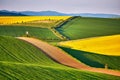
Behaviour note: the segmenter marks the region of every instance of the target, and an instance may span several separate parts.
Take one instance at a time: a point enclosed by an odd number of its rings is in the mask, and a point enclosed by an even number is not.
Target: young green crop
[[[29,36],[32,37],[38,38],[43,40],[50,41],[57,41],[58,40],[59,42],[60,39],[52,33],[49,29],[45,28],[34,27],[24,26],[0,26],[0,35],[9,36],[18,37],[22,36],[26,36],[26,34],[25,34],[27,30],[29,32]]]
[[[0,63],[1,67],[0,65],[0,79],[5,80],[57,80],[55,79],[64,80],[119,80],[120,78],[120,77],[109,75],[97,73],[95,73],[84,71],[72,69],[56,68],[52,67],[38,66],[27,65],[21,64],[23,65],[19,64],[21,65],[16,64]]]
[[[4,37],[0,36],[0,56],[2,56],[0,59],[0,61],[5,61],[14,62],[25,63],[29,63],[33,64],[32,63],[36,64],[47,65],[47,64],[50,65],[55,63],[39,50],[31,45],[23,41],[21,41],[15,38],[9,37]]]
[[[79,70],[67,67],[62,65],[55,62],[38,49],[30,44],[29,44],[26,42],[19,40],[15,38],[10,37],[6,37],[0,36],[0,79],[3,80],[57,80],[55,79],[64,80],[104,80],[102,79],[109,80],[119,80],[120,78],[120,77],[103,74],[90,72],[84,71]]]
[[[66,24],[56,29],[60,32],[60,33],[67,37],[71,39],[78,39],[92,37],[100,36],[111,35],[116,34],[120,34],[120,19],[113,19],[97,18],[83,18],[77,17],[79,18],[76,18],[70,21]]]
[[[118,70],[120,70],[120,65],[119,60],[120,62],[120,56],[111,56],[98,54],[89,52],[81,51],[82,50],[77,50],[65,47],[59,47],[75,58],[81,62],[82,62],[86,64],[93,67],[104,68],[106,63],[108,66],[108,68]]]

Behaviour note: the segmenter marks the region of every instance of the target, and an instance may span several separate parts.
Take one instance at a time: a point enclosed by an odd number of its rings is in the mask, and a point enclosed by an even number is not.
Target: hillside
[[[0,36],[0,70],[0,79],[4,80],[9,79],[15,80],[19,79],[24,80],[33,79],[37,80],[41,79],[42,80],[46,80],[50,79],[51,80],[55,80],[59,78],[59,80],[64,80],[62,79],[68,80],[66,79],[71,80],[75,79],[80,80],[89,80],[93,79],[98,80],[102,79],[113,80],[111,79],[119,80],[120,78],[120,77],[117,77],[109,75],[102,74],[98,73],[94,73],[78,70],[66,67],[55,62],[49,58],[39,50],[33,46],[27,43],[11,37],[4,37]],[[7,45],[6,43],[7,41]]]
[[[72,48],[73,49],[85,51],[90,52],[101,54],[106,55],[120,56],[120,35],[114,35],[110,36],[99,37],[91,38],[77,40],[74,40],[65,42],[61,42],[60,45],[66,46]]]
[[[120,41],[119,43],[120,39],[120,35],[114,35],[112,36],[107,36],[101,37],[89,38],[77,40],[68,41],[64,42],[60,42],[59,44],[61,47],[59,48],[61,48],[68,53],[79,60],[88,65],[96,67],[105,67],[105,63],[106,64],[110,67],[109,68],[113,69],[117,69],[120,70],[120,66],[119,62],[120,58]]]
[[[9,36],[15,37],[26,36],[25,32],[26,33],[27,30],[29,32],[29,36],[31,37],[35,37],[40,39],[48,41],[53,41],[51,40],[55,41],[59,41],[60,39],[52,33],[53,32],[46,28],[35,27],[23,26],[16,26],[12,25],[14,26],[10,25],[12,26],[0,26],[0,35]]]
[[[58,28],[56,28],[59,32],[70,39],[79,39],[92,37],[101,36],[109,35],[120,34],[120,26],[119,28],[120,24],[120,19],[112,19],[96,18],[84,18],[78,17],[70,21],[66,24]]]

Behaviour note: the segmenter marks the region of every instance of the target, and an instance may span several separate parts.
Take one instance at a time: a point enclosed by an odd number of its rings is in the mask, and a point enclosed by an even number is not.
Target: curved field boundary
[[[116,76],[120,76],[120,72],[118,71],[106,69],[99,68],[95,68],[91,67],[79,62],[75,59],[69,55],[67,54],[63,51],[58,48],[47,43],[37,39],[25,37],[18,37],[18,39],[25,41],[35,46],[39,49],[41,50],[49,56],[54,60],[64,65],[75,68],[82,70],[92,71],[93,72],[97,72],[101,73],[108,74]]]
[[[78,17],[79,16],[74,16],[72,17],[71,17],[60,23],[51,28],[49,28],[54,34],[62,40],[69,40],[69,38],[64,35],[57,30],[57,28],[59,28],[66,24],[72,20]]]
[[[79,16],[73,16],[69,18],[59,24],[55,26],[55,28],[59,28],[66,24],[70,21],[76,18],[81,17]]]

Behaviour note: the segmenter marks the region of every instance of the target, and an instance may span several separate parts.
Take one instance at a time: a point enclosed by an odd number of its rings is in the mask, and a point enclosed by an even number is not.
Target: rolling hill
[[[19,79],[24,80],[32,79],[39,80],[55,80],[59,78],[59,80],[75,80],[73,79],[82,80],[92,80],[90,79],[100,80],[104,79],[111,80],[113,79],[118,80],[120,79],[120,77],[108,75],[105,74],[95,73],[79,70],[67,67],[59,64],[55,62],[48,57],[42,52],[38,49],[30,44],[27,43],[17,39],[10,37],[6,37],[0,36],[0,70],[0,79],[4,80],[9,79],[15,80]],[[7,41],[7,45],[6,43]]]
[[[91,38],[77,40],[73,40],[71,41],[61,42],[60,45],[61,45],[69,47],[73,49],[85,51],[90,52],[101,54],[106,55],[120,56],[120,35],[114,35],[110,36],[99,37]]]
[[[70,16],[16,16],[18,17],[12,16],[1,16],[0,19],[0,35],[13,36],[15,37],[26,36],[25,33],[27,31],[29,32],[29,36],[31,37],[35,37],[43,40],[50,41],[57,41],[65,39],[63,38],[65,37],[61,37],[63,36],[57,32],[54,28],[55,27],[60,24],[64,22],[64,21],[68,21],[66,20],[72,17]]]
[[[109,35],[120,34],[120,19],[111,19],[107,18],[109,19],[99,18],[89,18],[75,17],[77,18],[73,19],[66,24],[60,27],[56,28],[59,32],[70,39],[80,39],[92,37],[103,36]]]
[[[77,40],[73,40],[64,42],[60,42],[59,45],[62,47],[59,47],[74,57],[86,64],[91,66],[98,67],[103,67],[104,69],[105,65],[106,64],[107,64],[109,68],[113,69],[120,70],[119,66],[120,67],[119,61],[120,59],[120,48],[119,50],[120,46],[119,47],[120,43],[120,35],[114,35],[112,36],[108,36],[100,37],[90,38]]]
[[[19,80],[17,79],[24,80],[57,80],[55,79],[64,80],[115,80],[119,80],[120,78],[120,77],[116,77],[119,76],[120,64],[119,65],[120,55],[116,56],[112,55],[113,56],[97,54],[94,52],[84,51],[66,46],[60,46],[62,52],[71,57],[77,62],[79,63],[81,62],[89,66],[93,66],[88,69],[81,69],[81,66],[79,66],[74,63],[69,66],[69,65],[65,66],[67,61],[68,65],[72,62],[66,60],[64,63],[65,56],[61,55],[59,51],[55,52],[56,48],[52,49],[52,45],[47,47],[43,44],[42,43],[38,44],[39,40],[38,41],[31,41],[32,43],[29,43],[12,37],[28,36],[24,33],[27,31],[29,32],[29,37],[36,38],[40,39],[40,40],[56,42],[61,41],[61,39],[56,36],[54,32],[59,31],[62,35],[62,37],[66,37],[70,39],[80,39],[92,37],[101,36],[111,35],[116,34],[120,34],[119,28],[120,29],[119,19],[113,19],[93,18],[86,18],[76,17],[70,20],[69,20],[56,28],[57,29],[53,32],[52,33],[52,28],[54,29],[55,26],[53,27],[50,25],[50,28],[45,28],[46,24],[41,24],[45,21],[37,21],[28,22],[29,25],[22,24],[14,25],[16,24],[10,25],[0,25],[0,79],[4,80],[8,79],[11,80]],[[114,53],[115,50],[116,52],[116,48],[115,45],[118,45],[117,47],[119,48],[119,44],[117,44],[119,38],[113,37],[110,39],[112,37],[105,39],[97,39],[90,42],[88,39],[87,43],[96,42],[93,44],[89,44],[88,48],[90,46],[94,46],[96,45],[94,44],[99,44],[100,47],[104,45],[106,47],[104,43],[100,44],[97,42],[100,41],[108,43],[106,45],[110,44],[111,48],[108,49],[107,52],[112,52],[112,48]],[[54,57],[56,55],[52,55],[53,52],[58,54],[62,56],[57,56],[55,61],[50,55],[46,55],[47,50],[48,51],[52,52],[48,54],[50,54]],[[33,43],[43,47],[42,49],[36,46],[30,45]],[[40,23],[39,27],[36,27],[36,22],[43,22],[41,23]],[[107,63],[109,69],[101,69],[104,68]],[[79,41],[75,41],[78,46],[84,42],[78,44]],[[59,59],[63,61],[60,65],[60,62],[56,60],[58,60]],[[87,44],[83,44],[82,48],[86,48],[84,46]],[[116,43],[111,44],[114,40]],[[106,75],[108,74],[114,74],[112,75]],[[71,68],[71,67],[75,67],[76,68]],[[98,68],[93,68],[93,67],[97,67]],[[114,69],[115,70],[110,70],[110,69]],[[31,23],[35,23],[35,25],[33,24]],[[108,42],[109,40],[112,42]],[[101,48],[102,50],[105,48]],[[7,36],[9,37],[4,37]],[[79,69],[74,69],[77,68]],[[102,74],[105,73],[107,74]]]
[[[11,26],[7,26],[3,25],[4,26],[0,26],[0,35],[9,36],[15,37],[26,36],[25,32],[28,31],[29,32],[29,36],[31,37],[35,37],[40,39],[48,41],[53,41],[51,40],[55,41],[59,41],[60,39],[51,32],[53,31],[51,31],[47,28],[34,27],[24,26],[13,26],[15,25]]]

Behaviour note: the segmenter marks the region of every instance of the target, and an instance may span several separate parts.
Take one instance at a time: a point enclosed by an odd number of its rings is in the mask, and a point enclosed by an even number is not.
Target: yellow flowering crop
[[[13,24],[26,22],[30,21],[39,20],[65,20],[71,17],[72,16],[1,16],[0,19],[0,24],[2,25]]]
[[[110,36],[98,37],[85,39],[77,40],[62,42],[59,43],[60,45],[69,47],[73,49],[85,51],[90,52],[102,54],[107,55],[111,55],[120,56],[120,35],[114,35]]]

